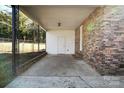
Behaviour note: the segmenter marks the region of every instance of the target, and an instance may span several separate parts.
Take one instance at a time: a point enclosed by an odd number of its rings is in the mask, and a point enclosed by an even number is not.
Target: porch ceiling
[[[69,6],[65,5],[22,5],[24,6],[20,6],[21,10],[28,16],[40,24],[41,26],[47,30],[75,30],[88,15],[98,6],[94,6],[78,5],[67,5]],[[60,21],[61,25],[59,28],[58,24]]]

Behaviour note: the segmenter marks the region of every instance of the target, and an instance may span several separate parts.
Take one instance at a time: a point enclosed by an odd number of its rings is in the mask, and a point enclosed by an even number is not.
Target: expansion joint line
[[[79,78],[86,83],[89,87],[93,88],[91,85],[82,78],[81,77],[80,75]]]

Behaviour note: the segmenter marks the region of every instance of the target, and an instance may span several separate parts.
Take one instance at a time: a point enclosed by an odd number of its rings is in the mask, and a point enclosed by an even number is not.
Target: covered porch
[[[12,60],[9,65],[11,72],[7,72],[13,76],[12,79],[15,78],[11,83],[5,87],[124,87],[123,81],[123,77],[117,75],[124,75],[124,35],[123,31],[124,27],[123,28],[124,22],[124,16],[123,12],[124,8],[123,6],[107,6],[81,5],[77,6],[73,5],[50,5],[52,6],[46,5],[24,5],[20,6],[12,5],[12,38],[12,42],[8,41],[4,39],[8,43],[12,44],[11,50]],[[10,76],[6,76],[7,78]]]
[[[46,32],[46,39],[45,50],[43,51],[46,51],[48,55],[47,56],[42,58],[43,59],[38,59],[41,61],[35,61],[32,63],[36,62],[35,64],[31,65],[30,66],[30,61],[20,68],[16,67],[16,58],[13,59],[15,59],[15,63],[13,63],[13,69],[15,72],[15,74],[18,74],[17,78],[8,85],[6,86],[9,87],[52,87],[57,87],[56,84],[60,87],[92,87],[89,85],[84,81],[82,81],[81,76],[100,76],[95,70],[90,67],[87,63],[83,62],[82,58],[77,58],[75,55],[75,47],[77,46],[75,42],[76,38],[75,37],[75,32],[77,28],[81,26],[82,21],[86,19],[90,13],[92,13],[96,7],[97,6],[18,6],[13,6],[13,10],[14,10],[18,9],[17,10],[21,12],[36,23],[37,23],[38,27],[38,32],[40,28]],[[14,20],[13,23],[16,25],[12,27],[16,29],[13,31],[17,33],[14,34],[15,38],[17,36],[18,28],[16,27],[18,20]],[[44,79],[47,78],[53,80],[53,83],[55,83],[55,86],[51,83],[48,81]],[[66,81],[70,83],[69,85],[64,85]],[[82,51],[82,43],[80,45],[80,51]],[[59,80],[61,77],[63,83],[61,84]],[[43,80],[44,84],[38,84],[38,82],[42,82]],[[13,16],[15,15],[15,19],[18,12],[16,14],[16,10]],[[16,38],[15,41],[15,45],[17,44],[18,45]],[[15,49],[15,54],[16,52],[16,47],[12,48]],[[72,78],[72,80],[71,81],[68,79]],[[25,81],[25,80],[27,81],[27,86]],[[31,86],[30,86],[31,80],[32,82]],[[70,84],[74,82],[76,84]],[[81,39],[80,42],[82,42],[83,41]],[[78,82],[80,82],[79,86]],[[19,84],[19,86],[17,85],[15,84]],[[36,32],[35,34],[32,35],[36,35]],[[35,37],[34,39],[37,37],[33,36]],[[82,38],[82,36],[79,37]],[[22,72],[22,74],[19,73]],[[28,78],[28,80],[25,79]],[[73,81],[76,80],[76,82]],[[17,82],[20,81],[20,83]],[[41,81],[36,81],[39,80]],[[25,85],[20,85],[23,84]]]
[[[82,6],[72,5],[66,6],[68,5],[64,5],[58,6],[60,5],[54,5],[48,6],[46,5],[42,6],[38,5],[40,6],[20,6],[20,8],[22,11],[24,13],[33,20],[34,20],[45,29],[46,33],[46,50],[48,54],[75,54],[75,48],[77,48],[77,46],[80,46],[80,51],[82,51],[82,43],[80,45],[76,45],[75,42],[76,38],[75,33],[76,33],[76,29],[81,26],[82,23],[98,6]],[[82,42],[82,37],[83,36],[79,36],[80,40],[81,38],[80,42]]]

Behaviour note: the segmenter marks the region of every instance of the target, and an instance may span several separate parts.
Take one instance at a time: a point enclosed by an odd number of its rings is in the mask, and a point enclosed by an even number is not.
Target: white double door
[[[57,39],[57,54],[72,54],[73,46],[73,42],[71,38],[64,36],[59,36]]]
[[[66,38],[64,36],[61,36],[57,37],[57,50],[58,54],[65,54],[66,52]]]

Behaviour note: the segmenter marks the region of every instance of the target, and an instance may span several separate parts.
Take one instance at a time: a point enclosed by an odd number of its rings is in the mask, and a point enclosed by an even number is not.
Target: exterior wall
[[[57,37],[61,36],[65,37],[65,42],[66,40],[65,45],[65,54],[74,54],[75,53],[74,49],[75,51],[75,41],[74,43],[75,39],[75,31],[73,30],[57,30],[55,31],[47,31],[46,36],[46,51],[50,54],[58,54],[58,49],[57,51],[58,48]]]
[[[119,68],[120,64],[124,62],[124,6],[103,6],[105,7],[100,7],[96,8],[96,10],[92,13],[89,16],[83,23],[83,59],[90,64],[99,72],[102,74],[114,74]],[[75,43],[78,45],[80,45],[76,43],[78,42]],[[75,37],[78,38],[78,37],[79,36]],[[77,45],[76,48],[78,48]]]
[[[78,28],[75,30],[75,56],[81,58],[83,57],[83,53],[82,53],[83,51],[80,50],[80,40],[82,38],[83,39],[83,37],[80,37],[80,35],[81,33],[80,33],[80,28]],[[83,47],[83,44],[82,44],[82,47]],[[82,34],[82,36],[84,35]],[[82,42],[83,43],[83,42]]]
[[[76,54],[80,53],[80,29],[79,28],[75,30],[75,52]]]

